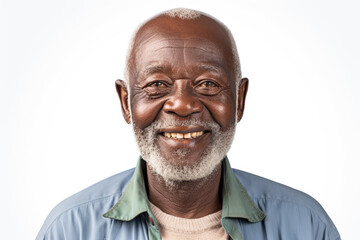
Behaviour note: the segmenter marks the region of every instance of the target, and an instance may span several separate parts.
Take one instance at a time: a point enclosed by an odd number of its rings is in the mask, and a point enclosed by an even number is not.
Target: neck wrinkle
[[[155,174],[147,167],[148,189],[149,200],[165,213],[178,217],[187,218],[199,218],[216,212],[220,210],[222,205],[220,187],[222,170],[221,163],[208,178],[198,180],[178,182],[173,186],[167,186],[168,184],[159,176]],[[218,189],[215,192],[214,189]]]

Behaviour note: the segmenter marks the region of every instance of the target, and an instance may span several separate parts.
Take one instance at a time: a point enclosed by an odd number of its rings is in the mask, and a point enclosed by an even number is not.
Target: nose
[[[181,117],[187,117],[195,113],[200,113],[203,109],[203,104],[199,100],[197,96],[193,92],[190,80],[176,80],[174,84],[174,91],[164,104],[163,107],[163,111],[170,114],[175,114]]]

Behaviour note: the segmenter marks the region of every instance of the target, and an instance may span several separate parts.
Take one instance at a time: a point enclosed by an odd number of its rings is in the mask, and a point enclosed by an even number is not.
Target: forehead
[[[150,36],[157,33],[162,35],[186,37],[196,37],[206,39],[226,49],[226,46],[230,43],[228,33],[224,26],[215,20],[209,17],[201,15],[201,17],[193,19],[187,19],[185,20],[177,18],[173,18],[166,16],[159,16],[151,20],[146,23],[139,29],[136,39],[139,42],[146,40]]]
[[[198,64],[202,62],[213,63],[225,68],[226,57],[217,45],[205,38],[185,37],[175,37],[157,34],[157,35],[140,44],[137,48],[136,55],[136,60],[137,68],[141,67],[152,62],[162,62],[171,65]]]
[[[139,70],[140,65],[145,64],[144,61],[172,61],[172,58],[179,57],[179,53],[185,58],[195,61],[212,61],[216,64],[226,66],[228,70],[232,71],[233,58],[230,39],[226,30],[216,21],[207,17],[202,17],[191,20],[183,20],[175,18],[163,17],[158,17],[145,24],[139,31],[135,39],[133,53],[132,51],[133,69]]]
[[[216,54],[223,54],[218,46],[214,42],[210,41],[206,38],[194,36],[177,36],[160,33],[153,34],[138,44],[137,48],[140,48],[139,52],[144,51],[151,50],[158,51],[163,49],[161,48],[173,48],[175,49],[180,48],[184,48],[197,50],[206,52],[210,52]]]

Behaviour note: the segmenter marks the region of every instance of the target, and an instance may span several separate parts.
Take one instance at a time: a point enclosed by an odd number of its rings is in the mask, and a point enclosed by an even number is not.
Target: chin
[[[166,182],[183,181],[192,181],[208,177],[216,168],[220,164],[230,148],[235,134],[235,125],[224,132],[220,130],[220,126],[215,123],[206,123],[200,122],[200,124],[207,124],[207,127],[211,127],[212,134],[211,139],[200,155],[200,153],[193,156],[194,151],[186,148],[175,150],[165,155],[156,144],[157,131],[167,123],[157,121],[144,129],[140,129],[134,125],[133,125],[135,136],[142,158],[146,161],[150,168],[151,172],[162,177]],[[199,125],[199,120],[195,122]],[[194,159],[193,161],[189,161],[189,159]]]

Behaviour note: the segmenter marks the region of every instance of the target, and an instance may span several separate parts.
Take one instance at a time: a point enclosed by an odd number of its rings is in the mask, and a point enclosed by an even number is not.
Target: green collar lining
[[[102,215],[105,217],[123,221],[130,221],[142,213],[147,212],[151,212],[149,202],[146,191],[142,167],[142,161],[141,156],[138,161],[136,166],[135,171],[129,183],[119,200],[110,210]]]
[[[223,198],[222,209],[222,218],[242,218],[246,219],[250,222],[257,222],[261,221],[266,217],[265,213],[260,210],[255,204],[250,197],[243,186],[237,178],[234,173],[230,165],[229,161],[226,156],[223,161],[223,183],[222,194]]]
[[[222,219],[229,218],[242,218],[246,219],[250,222],[257,222],[261,221],[265,218],[265,214],[258,208],[249,196],[244,188],[235,175],[231,168],[228,158],[226,156],[223,161],[223,182],[222,195],[223,199],[222,204]],[[102,216],[122,221],[130,221],[142,213],[147,212],[153,220],[155,219],[150,208],[149,202],[146,191],[142,164],[143,161],[140,156],[135,171],[128,185],[117,203],[107,212]]]

